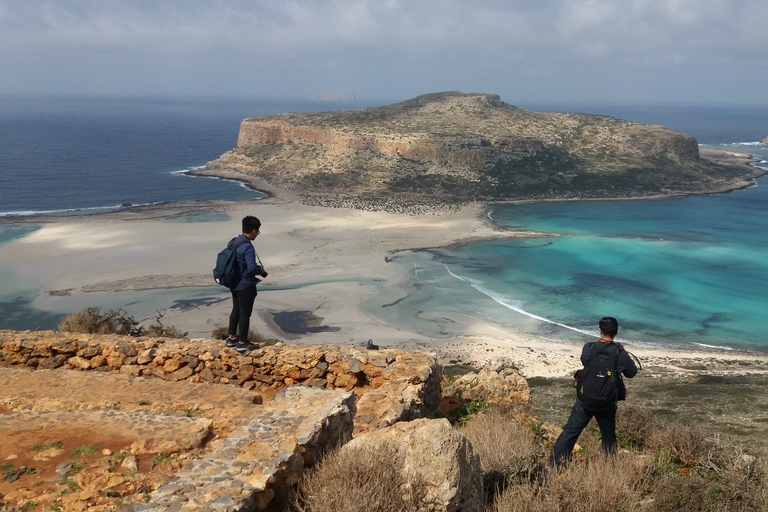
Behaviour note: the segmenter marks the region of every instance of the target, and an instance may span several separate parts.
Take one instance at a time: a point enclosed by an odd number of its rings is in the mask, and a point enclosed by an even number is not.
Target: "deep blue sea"
[[[461,334],[455,315],[472,317],[508,328],[554,338],[578,339],[594,331],[598,319],[606,314],[620,319],[622,339],[641,343],[690,347],[705,345],[768,350],[768,320],[761,314],[768,297],[768,179],[762,178],[756,187],[724,194],[653,201],[570,202],[491,206],[489,216],[502,227],[549,232],[558,236],[532,239],[501,239],[399,255],[393,261],[409,270],[407,281],[386,285],[362,307],[389,322],[439,337]],[[204,165],[235,145],[240,121],[246,117],[286,112],[371,106],[366,104],[332,104],[304,101],[215,100],[62,99],[0,98],[0,215],[47,213],[69,215],[113,210],[125,204],[146,204],[180,200],[253,199],[259,195],[236,182],[185,176],[183,171]],[[704,146],[753,153],[767,166],[768,146],[756,143],[768,134],[768,108],[726,107],[616,107],[552,105],[516,105],[534,110],[573,111],[610,115],[693,133]],[[54,327],[62,314],[88,306],[45,297],[43,291],[24,289],[0,263],[0,328],[30,329]],[[185,300],[204,300],[212,289],[184,289],[118,294],[104,307],[121,307],[138,316],[152,313],[139,305],[161,299],[169,306]],[[0,246],[39,229],[38,223],[0,225]]]

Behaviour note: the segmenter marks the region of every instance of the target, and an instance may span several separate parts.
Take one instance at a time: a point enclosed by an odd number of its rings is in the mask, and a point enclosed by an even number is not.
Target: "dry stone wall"
[[[334,346],[307,346],[279,344],[258,349],[244,355],[218,341],[198,339],[192,340],[64,333],[53,331],[7,331],[0,331],[0,365],[44,369],[64,368],[92,372],[106,372],[176,381],[201,382],[236,385],[269,398],[282,389],[295,384],[317,388],[353,390],[357,396],[357,416],[355,422],[355,433],[374,430],[399,421],[432,416],[441,397],[442,368],[430,354],[397,350],[372,350]]]
[[[0,405],[6,412],[0,415],[0,426],[22,430],[101,425],[104,434],[132,438],[131,453],[138,458],[161,452],[184,452],[186,464],[171,480],[161,480],[147,503],[127,501],[117,509],[125,512],[285,510],[293,486],[326,449],[348,442],[354,433],[373,431],[400,421],[432,416],[441,396],[442,369],[431,354],[393,350],[371,350],[333,346],[291,346],[279,344],[242,354],[215,341],[62,333],[51,331],[0,331]],[[57,497],[54,504],[102,511],[107,477],[117,485],[127,479],[124,474],[110,473],[91,480],[78,472],[80,491]],[[4,496],[9,500],[29,500],[30,489]],[[178,415],[182,407],[206,415],[195,419]],[[123,402],[115,402],[114,389],[122,393]]]

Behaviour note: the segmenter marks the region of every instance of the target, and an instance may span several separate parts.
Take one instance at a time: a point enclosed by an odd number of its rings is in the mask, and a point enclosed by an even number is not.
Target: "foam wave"
[[[150,203],[133,204],[129,203],[111,206],[86,207],[45,210],[24,210],[18,211],[0,212],[0,217],[19,217],[34,216],[49,215],[54,216],[80,212],[84,213],[95,212],[115,211],[124,208],[162,204],[161,202],[156,202]]]
[[[723,350],[730,351],[736,351],[736,349],[729,347],[725,346],[711,345],[697,342],[693,342],[692,344],[706,348],[711,349]]]
[[[198,169],[204,168],[206,166],[200,166],[196,167],[191,167],[187,169],[172,171],[169,174],[180,175],[192,178],[200,178],[215,179],[235,183],[244,188],[250,191],[261,192],[257,190],[252,187],[247,183],[243,181],[234,179],[226,178],[215,176],[209,176],[192,174],[192,172]]]
[[[497,292],[484,286],[482,282],[468,277],[460,276],[454,273],[445,265],[446,270],[450,275],[459,280],[467,283],[481,293],[487,296],[499,304],[507,308],[530,318],[554,325],[590,336],[595,336],[595,332],[590,332],[560,323],[534,314],[522,309],[523,301],[513,301],[509,296]]]

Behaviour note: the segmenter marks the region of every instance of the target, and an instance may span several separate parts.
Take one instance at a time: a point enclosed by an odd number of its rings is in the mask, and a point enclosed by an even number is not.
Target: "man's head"
[[[253,216],[247,216],[242,219],[242,232],[252,240],[257,236],[260,229],[261,223],[259,219]]]
[[[601,334],[612,339],[617,335],[618,331],[618,323],[616,319],[612,317],[603,317],[599,323],[599,327]]]

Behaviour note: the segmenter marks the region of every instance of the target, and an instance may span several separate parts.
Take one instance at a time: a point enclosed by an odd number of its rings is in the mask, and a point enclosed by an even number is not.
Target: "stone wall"
[[[402,421],[432,415],[441,397],[442,369],[431,354],[393,350],[371,350],[333,346],[298,346],[278,344],[242,354],[218,341],[78,334],[43,331],[5,331],[0,331],[0,367],[0,407],[9,412],[0,415],[0,425],[19,430],[51,429],[62,426],[90,428],[97,425],[100,433],[130,438],[133,457],[148,457],[157,452],[180,452],[186,463],[180,471],[159,481],[148,502],[137,501],[135,496],[127,496],[119,508],[120,512],[285,510],[293,486],[325,450],[347,442],[353,434],[374,430]],[[96,465],[77,473],[79,491],[37,497],[31,487],[4,496],[15,503],[35,499],[46,505],[65,506],[74,510],[110,511],[107,491],[125,484],[129,477],[119,471],[98,472]],[[179,413],[182,409],[205,415],[194,420]],[[151,471],[147,479],[164,477]]]
[[[93,372],[108,372],[167,380],[237,385],[269,398],[282,389],[295,384],[326,389],[342,389],[356,392],[358,414],[355,421],[355,432],[374,430],[401,420],[432,416],[441,396],[442,369],[431,354],[395,350],[371,350],[333,346],[310,346],[275,344],[243,355],[225,346],[223,342],[199,339],[191,340],[64,333],[52,331],[7,331],[0,331],[0,365],[45,369],[65,368]]]

